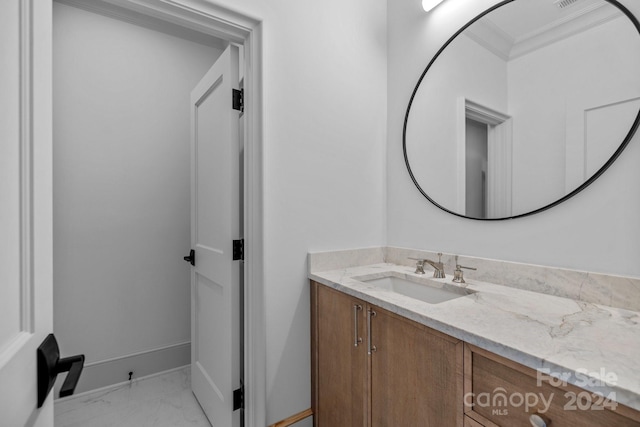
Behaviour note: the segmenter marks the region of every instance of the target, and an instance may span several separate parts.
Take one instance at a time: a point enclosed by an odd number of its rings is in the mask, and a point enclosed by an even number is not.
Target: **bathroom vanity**
[[[462,425],[461,400],[462,402],[463,342],[372,304],[312,281],[312,299],[314,411],[317,426],[356,426],[427,425],[451,426]]]
[[[346,261],[343,253],[310,254],[312,349],[312,399],[315,426],[486,426],[640,426],[640,313],[466,278],[468,283],[455,284],[450,269],[445,279],[433,279],[428,269],[424,275],[414,274],[415,266],[376,261],[376,256],[369,257],[358,254]],[[418,293],[412,286],[437,289],[435,293]]]

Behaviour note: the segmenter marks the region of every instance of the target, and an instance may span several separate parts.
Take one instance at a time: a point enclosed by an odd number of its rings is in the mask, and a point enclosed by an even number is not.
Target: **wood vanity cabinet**
[[[529,427],[533,425],[556,427],[640,427],[640,412],[590,393],[573,385],[551,383],[545,375],[539,378],[538,371],[458,340],[366,302],[312,281],[311,285],[312,369],[312,402],[315,427]],[[538,415],[537,424],[532,423],[531,415]]]
[[[312,281],[312,396],[315,427],[400,427],[433,426],[462,427],[464,421],[462,400],[463,386],[463,342],[348,295]]]
[[[533,425],[529,417],[537,413],[551,427],[640,427],[640,413],[630,408],[612,402],[608,403],[601,397],[569,384],[550,384],[542,374],[539,379],[537,371],[466,343],[464,364],[465,372],[465,427],[529,427]]]

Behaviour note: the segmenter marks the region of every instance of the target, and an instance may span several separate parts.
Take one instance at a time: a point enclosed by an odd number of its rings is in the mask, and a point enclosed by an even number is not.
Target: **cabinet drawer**
[[[534,370],[472,346],[465,345],[465,414],[484,426],[532,427],[530,417],[537,413],[551,422],[547,424],[556,427],[640,427],[640,414],[636,411],[613,402],[607,402],[603,398],[571,385],[553,386]]]

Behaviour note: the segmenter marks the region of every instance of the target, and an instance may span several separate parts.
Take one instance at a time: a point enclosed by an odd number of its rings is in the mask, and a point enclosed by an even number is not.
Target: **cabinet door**
[[[463,387],[463,349],[462,342],[379,308],[371,307],[375,314],[371,320],[372,345],[375,349],[371,358],[371,427],[413,427],[417,426],[426,427],[432,426],[463,427],[462,391]]]
[[[365,426],[367,422],[367,354],[364,341],[365,325],[365,304],[361,301],[317,283],[312,283],[312,317],[314,321],[312,328],[314,346],[312,350],[313,378],[314,426],[319,427],[354,427]]]

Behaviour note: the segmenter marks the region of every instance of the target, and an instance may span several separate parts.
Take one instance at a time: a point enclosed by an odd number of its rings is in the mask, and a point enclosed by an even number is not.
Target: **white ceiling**
[[[555,5],[556,0],[517,0],[493,11],[487,18],[507,34],[514,40],[518,40],[524,37],[528,34],[544,28],[550,24],[562,22],[577,15],[586,13],[594,8],[594,6],[601,6],[609,4],[603,0],[577,0],[569,6],[561,9]]]
[[[464,33],[488,49],[507,60],[523,55],[541,47],[621,16],[622,12],[616,7],[604,0],[576,0],[571,4],[561,9],[555,4],[557,0],[516,0],[497,9],[487,15],[468,28]]]

